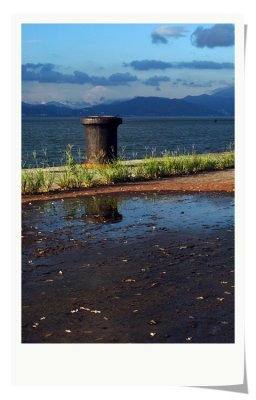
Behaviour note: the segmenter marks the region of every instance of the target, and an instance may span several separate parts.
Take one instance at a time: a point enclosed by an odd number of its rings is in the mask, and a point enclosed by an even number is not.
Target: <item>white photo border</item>
[[[192,386],[217,386],[242,384],[244,377],[244,219],[243,211],[244,203],[244,35],[243,21],[241,15],[167,15],[68,15],[14,15],[12,19],[12,147],[13,156],[12,165],[12,211],[13,215],[12,238],[13,247],[12,268],[12,374],[13,384],[24,385],[167,385]],[[235,144],[236,162],[235,179],[236,183],[235,200],[235,344],[195,344],[191,343],[181,344],[21,344],[21,252],[20,229],[21,223],[20,188],[21,142],[21,27],[23,23],[191,23],[231,23],[235,25]]]

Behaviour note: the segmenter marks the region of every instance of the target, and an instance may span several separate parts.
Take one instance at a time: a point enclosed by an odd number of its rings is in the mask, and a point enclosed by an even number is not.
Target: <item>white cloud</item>
[[[158,44],[158,43],[167,44],[168,42],[167,38],[176,38],[174,39],[180,38],[186,36],[187,29],[185,27],[181,26],[160,26],[153,31],[151,35],[152,41],[153,43]]]
[[[187,32],[187,29],[181,26],[161,26],[157,28],[156,28],[153,32],[158,34],[162,36],[169,37],[176,37],[174,38],[180,37],[184,37],[186,32]]]

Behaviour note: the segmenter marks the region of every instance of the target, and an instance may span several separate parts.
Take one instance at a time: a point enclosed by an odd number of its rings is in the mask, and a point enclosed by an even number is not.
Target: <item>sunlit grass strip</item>
[[[206,171],[222,170],[234,167],[235,162],[233,150],[225,153],[201,154],[166,155],[162,157],[149,157],[136,163],[118,160],[101,166],[90,167],[73,162],[69,155],[66,166],[56,172],[56,168],[22,170],[22,194],[33,194],[45,192],[58,189],[70,189],[88,187],[99,185],[136,181],[147,180],[180,175],[186,175],[199,172]]]
[[[234,167],[234,152],[227,152],[225,153],[200,155],[196,154],[188,155],[166,156],[161,159],[151,158],[145,159],[144,163],[139,166],[135,171],[137,178],[144,179],[142,178],[151,179],[179,175],[184,175],[204,171],[222,170],[223,169]]]

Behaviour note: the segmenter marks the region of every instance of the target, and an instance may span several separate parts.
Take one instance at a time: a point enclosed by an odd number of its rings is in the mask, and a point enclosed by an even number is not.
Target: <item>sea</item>
[[[176,154],[187,153],[213,153],[234,149],[234,119],[217,118],[171,118],[155,117],[131,118],[123,118],[123,123],[118,128],[118,157],[125,159],[140,159],[152,155],[159,156],[166,153]],[[47,118],[23,118],[22,123],[22,153],[21,158],[22,168],[57,166],[65,164],[65,151],[69,145],[72,146],[72,152],[74,159],[78,162],[85,162],[86,148],[86,130],[80,123],[80,119],[66,118]]]

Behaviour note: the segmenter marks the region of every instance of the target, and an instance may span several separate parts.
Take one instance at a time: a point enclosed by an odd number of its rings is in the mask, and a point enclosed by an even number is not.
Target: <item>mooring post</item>
[[[86,162],[95,164],[99,163],[101,164],[112,160],[117,158],[117,128],[122,122],[122,118],[111,116],[89,116],[89,117],[81,119],[80,123],[85,126],[86,132]]]

